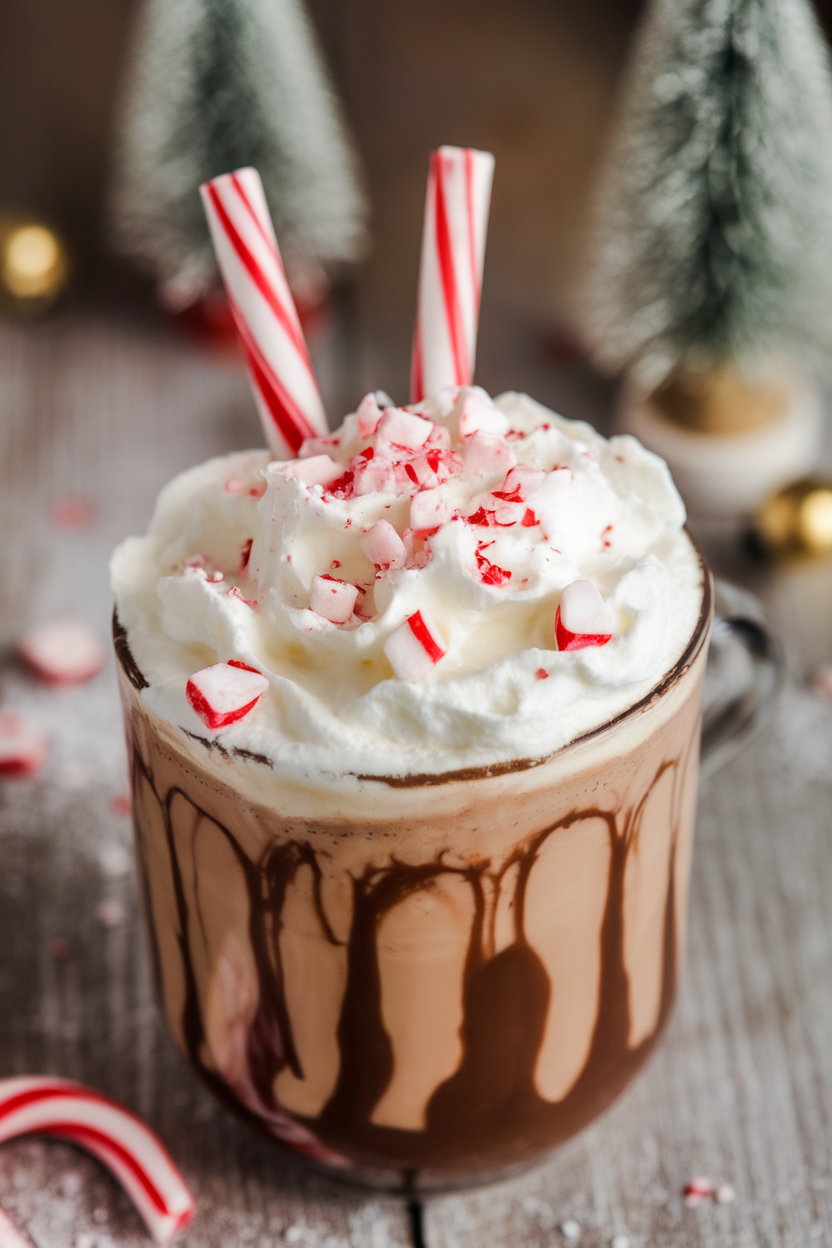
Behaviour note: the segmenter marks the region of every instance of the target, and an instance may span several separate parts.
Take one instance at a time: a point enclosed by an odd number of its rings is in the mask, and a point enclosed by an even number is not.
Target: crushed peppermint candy
[[[107,900],[99,904],[96,910],[96,918],[100,926],[107,928],[114,928],[120,925],[123,921],[125,916],[123,907],[117,900]]]
[[[73,956],[74,952],[74,948],[71,942],[65,937],[54,937],[48,943],[48,952],[53,959],[60,962],[70,960]]]
[[[815,691],[825,697],[832,700],[832,664],[825,664],[817,668],[814,674],[812,683]]]
[[[407,553],[404,543],[395,528],[389,521],[382,519],[370,528],[361,540],[361,550],[373,565],[377,576],[381,574],[404,566]]]
[[[97,508],[95,502],[88,497],[71,495],[57,499],[53,505],[51,511],[52,520],[56,527],[67,530],[80,530],[88,527],[96,520]]]
[[[403,681],[417,682],[427,675],[446,653],[447,648],[441,635],[426,611],[420,610],[409,617],[390,637],[384,645],[384,652],[396,676]]]
[[[614,629],[614,620],[599,591],[591,580],[580,579],[572,582],[563,589],[555,618],[555,636],[559,652],[606,645],[611,640]]]
[[[22,639],[19,649],[20,655],[42,680],[52,684],[71,684],[82,683],[92,678],[104,667],[105,651],[96,634],[84,623],[70,619],[60,619],[35,628]]]
[[[236,661],[220,663],[194,673],[187,681],[186,692],[187,699],[194,711],[209,729],[218,729],[227,726],[248,714],[268,687],[268,680],[254,669]]]
[[[344,624],[352,617],[359,591],[358,587],[327,574],[314,577],[310,593],[310,609],[317,614],[334,624]]]
[[[696,1207],[706,1203],[726,1204],[733,1203],[736,1198],[735,1189],[729,1184],[714,1184],[707,1176],[698,1176],[688,1181],[683,1190],[683,1196],[685,1203],[688,1207]]]
[[[45,760],[48,749],[48,741],[45,734],[18,716],[10,713],[0,713],[0,777],[27,777],[37,772]]]

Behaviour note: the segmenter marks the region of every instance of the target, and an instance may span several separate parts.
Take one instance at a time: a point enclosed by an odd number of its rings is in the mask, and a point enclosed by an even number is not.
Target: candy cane
[[[414,403],[446,386],[468,385],[473,380],[484,251],[495,157],[487,152],[444,146],[431,154],[422,242],[418,305],[411,370],[411,399]]]
[[[1,1208],[0,1210],[0,1248],[31,1248],[29,1241],[25,1240]]]
[[[328,433],[327,419],[291,293],[288,286],[259,174],[250,167],[209,180],[200,189],[213,243],[248,366],[250,381],[269,447],[278,459],[294,458],[304,438]]]
[[[64,1138],[92,1153],[114,1173],[132,1199],[156,1242],[165,1245],[190,1221],[194,1211],[194,1201],[182,1178],[162,1144],[146,1124],[112,1100],[85,1086],[58,1078],[34,1076],[0,1079],[0,1143],[21,1135],[36,1133]]]

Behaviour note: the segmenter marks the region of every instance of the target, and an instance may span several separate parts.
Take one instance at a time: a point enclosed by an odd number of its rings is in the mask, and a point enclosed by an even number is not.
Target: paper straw
[[[328,433],[326,416],[291,293],[288,286],[259,174],[250,167],[212,179],[200,188],[216,254],[246,358],[252,388],[269,447],[277,459],[295,458],[303,439]]]
[[[495,157],[483,151],[444,146],[431,154],[422,243],[418,304],[411,372],[411,401],[416,402],[446,386],[468,385],[473,381],[483,262]]]

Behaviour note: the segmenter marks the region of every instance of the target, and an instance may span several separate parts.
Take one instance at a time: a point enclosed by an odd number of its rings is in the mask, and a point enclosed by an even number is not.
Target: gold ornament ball
[[[832,551],[832,482],[813,477],[801,479],[771,495],[761,507],[756,517],[755,527],[765,547],[773,553],[803,553],[820,554]]]
[[[70,267],[66,247],[54,230],[39,221],[0,216],[0,296],[6,308],[20,314],[39,314],[52,306],[66,286]]]

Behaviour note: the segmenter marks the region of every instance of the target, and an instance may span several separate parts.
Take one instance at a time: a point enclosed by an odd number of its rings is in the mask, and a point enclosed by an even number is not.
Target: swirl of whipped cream
[[[586,424],[565,420],[523,395],[508,393],[492,401],[481,389],[464,387],[406,409],[381,409],[370,395],[330,438],[307,441],[295,462],[270,462],[267,451],[242,452],[210,461],[175,478],[161,494],[147,536],[128,539],[113,555],[112,576],[119,615],[138,663],[151,685],[141,696],[163,718],[192,732],[206,733],[184,696],[187,678],[199,668],[236,658],[264,673],[272,687],[248,716],[222,731],[225,743],[268,757],[277,771],[315,775],[403,775],[543,757],[637,703],[669,671],[685,649],[698,620],[703,592],[701,563],[684,529],[685,510],[664,463],[629,436],[604,439]],[[562,589],[579,578],[594,581],[615,621],[608,645],[558,652],[552,629]],[[448,650],[422,680],[397,680],[384,649],[390,636],[417,611],[428,616]],[[325,578],[332,578],[347,616],[338,624],[311,608]],[[367,536],[383,520],[398,555],[374,565]]]

